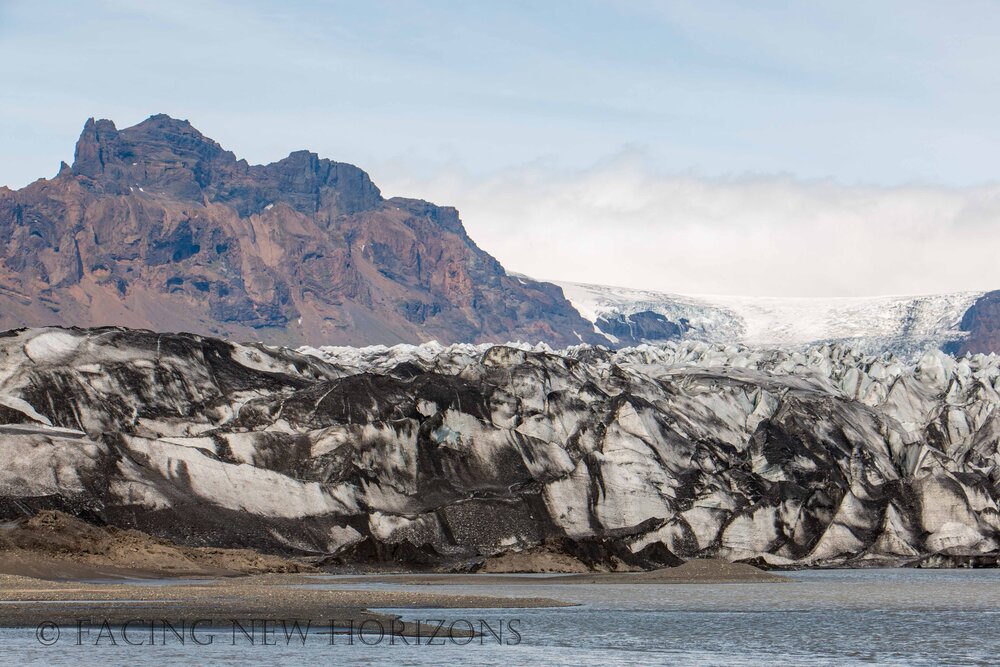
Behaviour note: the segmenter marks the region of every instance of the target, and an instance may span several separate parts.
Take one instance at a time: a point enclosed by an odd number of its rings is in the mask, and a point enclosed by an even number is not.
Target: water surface
[[[433,665],[453,661],[491,665],[543,664],[547,666],[578,665],[584,657],[588,663],[611,665],[939,665],[1000,665],[1000,570],[858,570],[789,572],[792,582],[780,584],[598,585],[521,584],[502,587],[463,584],[429,589],[452,593],[542,596],[580,603],[577,607],[550,609],[394,610],[408,619],[486,622],[493,628],[505,628],[501,645],[491,636],[466,646],[388,643],[369,633],[371,646],[339,636],[331,647],[329,635],[311,633],[303,647],[297,634],[288,643],[279,628],[273,645],[250,645],[243,634],[232,637],[231,628],[217,628],[211,646],[181,645],[173,637],[140,647],[113,645],[104,637],[98,642],[96,626],[78,647],[71,629],[65,629],[55,646],[40,646],[33,629],[0,630],[0,658],[5,664],[58,666],[103,665],[126,662],[134,665],[243,664],[314,665],[319,663]],[[313,585],[334,588],[391,588],[428,592],[429,586],[349,583],[335,577],[319,580]],[[512,623],[519,637],[509,631]]]

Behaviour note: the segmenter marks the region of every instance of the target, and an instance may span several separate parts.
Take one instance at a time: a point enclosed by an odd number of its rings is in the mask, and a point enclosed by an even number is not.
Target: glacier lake
[[[302,643],[300,634],[288,640],[279,628],[266,646],[223,628],[202,632],[201,638],[214,637],[211,645],[182,644],[173,637],[141,646],[128,646],[99,636],[96,626],[79,642],[72,628],[63,628],[59,640],[43,646],[34,628],[0,630],[0,659],[4,664],[60,666],[124,664],[141,665],[221,664],[313,665],[318,663],[436,665],[446,662],[489,665],[542,664],[551,666],[587,663],[610,665],[987,665],[1000,663],[1000,570],[803,570],[787,574],[793,581],[778,584],[576,585],[523,583],[504,587],[473,585],[438,586],[354,583],[332,576],[315,585],[341,589],[366,587],[548,597],[579,603],[575,607],[526,609],[387,609],[408,619],[443,620],[459,628],[485,621],[502,639],[489,635],[465,645],[380,639],[374,630],[350,643],[344,635],[331,636],[318,627]]]

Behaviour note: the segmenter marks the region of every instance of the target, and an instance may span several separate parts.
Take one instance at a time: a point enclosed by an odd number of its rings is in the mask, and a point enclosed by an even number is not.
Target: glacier
[[[933,349],[913,358],[834,343],[788,348],[687,340],[614,349],[584,344],[557,350],[544,345],[423,345],[281,348],[188,335],[126,330],[46,328],[0,333],[0,518],[7,519],[56,508],[91,521],[138,529],[190,545],[238,546],[341,563],[375,559],[407,566],[455,567],[501,553],[555,543],[579,550],[599,543],[615,554],[613,567],[657,565],[639,554],[722,558],[783,566],[854,566],[995,562],[1000,542],[1000,359],[991,354],[955,358]]]
[[[640,314],[654,313],[682,326],[681,338],[723,343],[738,342],[756,346],[801,347],[827,342],[841,342],[873,354],[890,351],[898,356],[917,356],[928,347],[940,348],[968,335],[960,330],[961,318],[985,291],[918,296],[839,297],[800,297],[687,296],[655,291],[556,281],[572,305],[612,344],[659,341],[636,333],[635,327],[621,340],[601,324],[617,318],[626,326]]]

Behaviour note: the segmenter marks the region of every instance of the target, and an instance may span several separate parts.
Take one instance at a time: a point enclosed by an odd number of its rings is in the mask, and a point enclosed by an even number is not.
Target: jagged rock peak
[[[91,185],[113,194],[124,194],[138,187],[193,201],[211,200],[232,205],[242,216],[257,213],[269,203],[283,202],[304,213],[314,213],[321,207],[325,191],[334,191],[346,214],[371,208],[381,201],[380,192],[365,172],[353,165],[331,161],[306,150],[296,151],[280,161],[265,165],[251,165],[200,132],[188,121],[158,113],[136,125],[120,130],[109,120],[88,118],[76,147],[73,174],[95,180]]]

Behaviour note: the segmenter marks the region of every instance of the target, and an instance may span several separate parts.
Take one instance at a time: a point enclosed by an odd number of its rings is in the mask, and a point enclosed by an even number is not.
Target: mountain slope
[[[468,237],[455,209],[404,198],[385,199],[363,170],[300,150],[270,165],[249,165],[183,121],[160,115],[121,131],[109,120],[88,120],[77,145],[74,162],[51,180],[40,180],[16,192],[0,187],[0,328],[52,324],[77,325],[121,325],[165,331],[187,331],[274,342],[388,343],[425,340],[466,341],[544,340],[559,345],[593,339],[590,329],[553,285],[515,279]]]
[[[874,353],[916,354],[928,348],[946,348],[950,351],[986,352],[1000,349],[989,333],[1000,319],[994,316],[982,292],[907,297],[811,298],[781,298],[714,296],[684,296],[660,292],[574,283],[558,282],[569,300],[611,343],[624,345],[685,339],[791,348],[824,342],[840,341]],[[976,347],[969,347],[963,342],[968,338],[983,341]],[[974,325],[978,333],[972,338],[968,333]],[[977,319],[969,312],[981,312]]]

